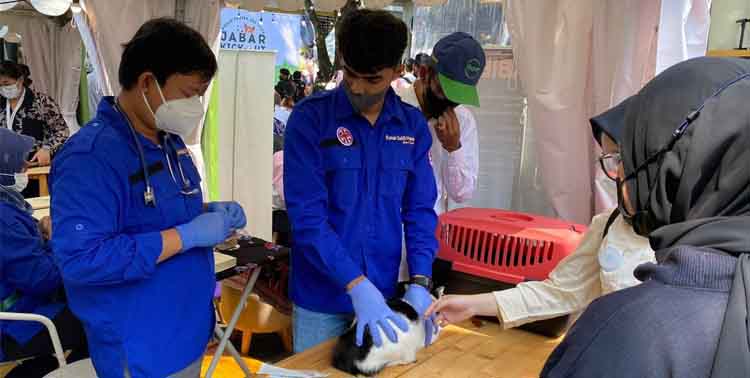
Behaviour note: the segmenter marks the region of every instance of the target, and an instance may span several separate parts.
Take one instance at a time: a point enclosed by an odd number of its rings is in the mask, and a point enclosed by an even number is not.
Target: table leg
[[[48,183],[47,176],[45,175],[40,175],[39,178],[39,196],[49,196]]]
[[[252,274],[245,287],[239,302],[226,329],[226,333],[220,339],[219,345],[213,357],[210,365],[205,377],[207,378],[211,378],[223,353],[226,348],[232,333],[240,316],[246,305],[246,303],[259,276],[261,269],[258,265],[253,270]]]

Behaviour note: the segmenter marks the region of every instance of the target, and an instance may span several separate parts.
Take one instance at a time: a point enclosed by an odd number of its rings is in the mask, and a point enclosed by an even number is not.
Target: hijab
[[[625,176],[634,176],[623,184],[628,186],[631,202],[637,212],[648,218],[650,244],[657,251],[679,245],[701,247],[737,257],[737,264],[713,367],[712,377],[750,376],[750,332],[747,321],[750,310],[750,76],[750,61],[731,58],[713,58],[703,57],[680,63],[668,69],[652,80],[633,98],[625,113],[625,127],[621,144]],[[686,126],[682,135],[674,133],[681,125]]]
[[[750,77],[740,78],[750,72],[750,61],[727,58],[697,58],[673,66],[648,83],[632,100],[625,113],[625,127],[621,146],[625,175],[635,175],[624,183],[628,186],[631,201],[636,210],[647,213],[653,224],[649,237],[654,251],[677,245],[686,245],[709,248],[737,256],[743,253],[750,253],[750,91]],[[655,160],[643,166],[650,159],[671,142],[675,131],[688,117],[695,117],[680,137]],[[698,114],[693,113],[703,104]]]

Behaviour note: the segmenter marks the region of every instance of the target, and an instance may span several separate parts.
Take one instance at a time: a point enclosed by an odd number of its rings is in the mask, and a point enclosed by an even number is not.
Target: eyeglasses
[[[608,178],[614,181],[617,181],[619,167],[622,161],[621,153],[606,153],[608,154],[603,154],[597,159],[599,162],[602,170]]]
[[[661,161],[666,152],[670,151],[681,137],[683,136],[689,127],[699,117],[702,110],[710,100],[719,96],[725,89],[742,80],[750,78],[750,73],[746,73],[735,78],[725,83],[716,90],[712,95],[707,98],[694,110],[689,113],[678,127],[673,132],[669,141],[637,167],[628,175],[618,182],[618,196],[623,192],[621,186],[626,182],[636,177],[640,171],[645,169],[650,165],[654,163],[658,163],[657,172],[661,167]],[[622,201],[620,201],[619,209],[626,220],[632,220],[635,215],[630,213],[625,206],[622,205]],[[650,206],[651,196],[654,190],[650,190],[647,196],[645,214]],[[653,186],[649,185],[650,189]]]

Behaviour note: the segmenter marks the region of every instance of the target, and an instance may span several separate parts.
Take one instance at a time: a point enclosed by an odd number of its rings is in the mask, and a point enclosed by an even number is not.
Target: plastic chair
[[[244,356],[248,354],[253,333],[278,333],[281,337],[285,348],[290,352],[292,347],[291,337],[291,318],[279,312],[272,306],[261,301],[257,295],[253,294],[248,298],[247,304],[242,313],[235,327],[243,333],[241,351]],[[224,284],[222,288],[222,297],[220,303],[221,314],[225,318],[231,315],[238,304],[241,295],[240,291],[228,285]]]
[[[56,327],[49,318],[35,314],[4,312],[0,312],[0,320],[9,321],[29,321],[41,323],[49,332],[56,358],[60,367],[54,371],[45,376],[45,378],[96,378],[97,376],[90,359],[84,359],[72,364],[67,364],[58,333]]]

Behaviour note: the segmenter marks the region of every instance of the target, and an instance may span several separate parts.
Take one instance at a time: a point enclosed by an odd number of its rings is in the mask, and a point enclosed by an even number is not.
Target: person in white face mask
[[[617,211],[610,210],[595,216],[578,248],[558,264],[546,280],[524,282],[512,289],[475,295],[448,295],[436,302],[428,311],[430,315],[437,313],[438,322],[443,325],[462,321],[473,316],[497,316],[504,328],[512,328],[531,322],[570,314],[579,315],[595,298],[639,284],[633,273],[636,267],[647,262],[655,262],[654,251],[650,248],[648,239],[638,235]],[[618,156],[619,148],[617,144],[623,125],[612,120],[622,120],[626,102],[590,120],[592,129],[604,152],[599,160],[606,176],[613,180],[618,178],[618,161],[614,161]]]
[[[27,186],[28,178],[25,173],[27,164],[26,159],[34,144],[33,138],[21,135],[7,129],[0,128],[0,312],[32,313],[45,316],[53,321],[59,331],[64,349],[73,351],[68,358],[68,363],[87,357],[85,334],[80,323],[65,304],[62,295],[63,285],[59,270],[55,264],[48,238],[50,231],[48,222],[38,222],[32,215],[33,210],[20,193]],[[0,321],[0,361],[10,361],[33,358],[16,367],[5,377],[9,378],[28,377],[40,377],[57,368],[57,361],[54,357],[48,334],[40,324]]]
[[[27,66],[4,60],[0,65],[0,127],[34,138],[34,147],[27,158],[32,166],[48,166],[57,151],[67,139],[69,135],[69,130],[55,101],[45,94],[31,88],[32,81]],[[38,196],[38,184],[35,180],[23,194],[29,197]]]
[[[216,202],[204,204],[200,185],[201,179],[183,140],[193,134],[204,116],[202,97],[217,69],[216,58],[201,34],[173,19],[155,19],[145,23],[125,45],[119,68],[119,80],[122,90],[116,98],[106,96],[100,103],[96,117],[69,140],[59,153],[52,168],[52,189],[53,250],[60,267],[71,307],[84,323],[97,376],[104,378],[141,377],[198,377],[205,348],[210,339],[215,322],[212,302],[215,285],[212,247],[246,225],[245,213],[237,202]]]

